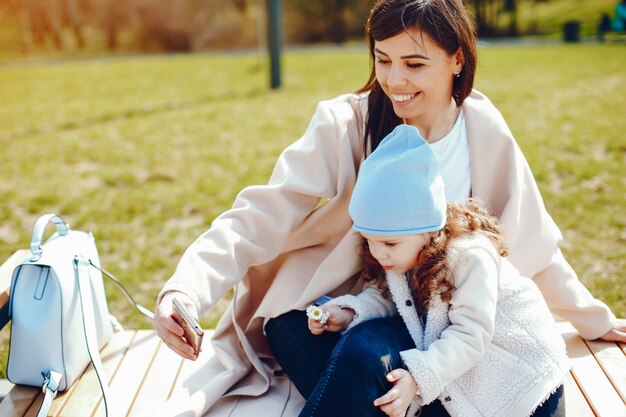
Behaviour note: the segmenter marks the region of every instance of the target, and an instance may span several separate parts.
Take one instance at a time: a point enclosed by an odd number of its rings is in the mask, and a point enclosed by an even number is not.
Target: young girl
[[[385,376],[394,387],[372,403],[389,416],[404,416],[410,405],[408,416],[414,416],[418,408],[439,399],[445,410],[429,408],[430,415],[522,417],[564,415],[562,384],[569,369],[564,343],[558,332],[540,291],[530,279],[521,276],[505,257],[507,250],[497,222],[476,202],[469,200],[466,205],[446,203],[443,184],[433,152],[414,127],[401,124],[387,137],[363,164],[349,206],[354,229],[362,234],[365,265],[362,275],[369,284],[363,293],[337,297],[322,306],[324,320],[309,317],[308,324],[312,333],[348,330],[367,320],[394,314],[393,303],[402,318],[414,343],[414,347],[391,355],[399,355],[404,366],[393,370]],[[331,377],[326,383],[334,384]],[[300,415],[317,415],[307,412]]]

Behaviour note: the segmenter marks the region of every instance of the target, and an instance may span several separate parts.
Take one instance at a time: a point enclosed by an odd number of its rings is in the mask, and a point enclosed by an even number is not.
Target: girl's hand
[[[318,320],[310,318],[308,320],[308,327],[312,334],[319,335],[326,331],[335,332],[340,332],[346,329],[352,320],[355,314],[354,310],[347,308],[341,308],[335,305],[324,305],[320,306],[328,315],[328,320],[323,324]]]
[[[394,383],[394,387],[385,394],[374,401],[374,405],[379,407],[385,413],[390,417],[404,417],[418,389],[418,386],[411,374],[407,370],[399,368],[392,371],[387,375],[387,380]]]

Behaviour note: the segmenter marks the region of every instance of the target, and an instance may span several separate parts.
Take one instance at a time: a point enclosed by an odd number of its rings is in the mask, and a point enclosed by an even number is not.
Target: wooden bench
[[[153,330],[128,330],[116,333],[100,354],[108,377],[115,408],[111,416],[124,416],[143,417],[152,416],[163,404],[177,386],[197,367],[212,354],[210,343],[205,343],[200,359],[194,362],[184,360],[168,349],[155,334]],[[567,378],[565,388],[567,415],[571,417],[626,417],[626,345],[596,341],[583,341],[569,322],[558,322],[559,330],[565,340],[573,368]],[[104,416],[101,393],[93,370],[90,366],[78,381],[69,389],[57,396],[48,416],[65,417]],[[35,416],[42,398],[41,389],[15,385],[0,404],[0,417]],[[14,265],[26,256],[27,251],[19,251],[0,267],[0,288],[7,289],[0,294],[1,315],[6,316],[6,307],[9,296],[8,289]],[[211,334],[210,330],[205,338],[207,342]]]

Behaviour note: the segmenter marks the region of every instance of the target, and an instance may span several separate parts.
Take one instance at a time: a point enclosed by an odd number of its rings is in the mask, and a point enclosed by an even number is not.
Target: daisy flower
[[[306,313],[308,317],[321,323],[321,324],[325,324],[327,321],[329,317],[328,313],[324,311],[321,307],[313,305],[312,305],[307,308]]]

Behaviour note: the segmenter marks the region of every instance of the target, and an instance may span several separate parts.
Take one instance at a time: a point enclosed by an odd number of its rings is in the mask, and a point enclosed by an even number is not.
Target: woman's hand
[[[626,319],[617,318],[611,330],[599,338],[602,340],[612,342],[619,342],[626,343]]]
[[[167,346],[182,357],[191,360],[196,360],[197,358],[193,349],[185,340],[183,337],[184,332],[182,327],[176,321],[172,316],[173,310],[173,298],[178,298],[187,308],[192,316],[197,319],[197,311],[195,306],[187,296],[178,292],[169,292],[164,295],[159,304],[154,319],[154,327],[157,334]]]
[[[378,407],[390,417],[404,417],[418,389],[418,385],[410,373],[404,369],[396,369],[387,374],[387,380],[394,383],[394,387],[385,394],[374,401],[374,405]]]
[[[333,332],[340,332],[346,329],[354,317],[355,313],[354,310],[347,308],[341,308],[335,305],[324,305],[320,307],[328,314],[328,320],[323,324],[316,319],[308,318],[308,327],[312,334],[319,335],[326,331]]]

